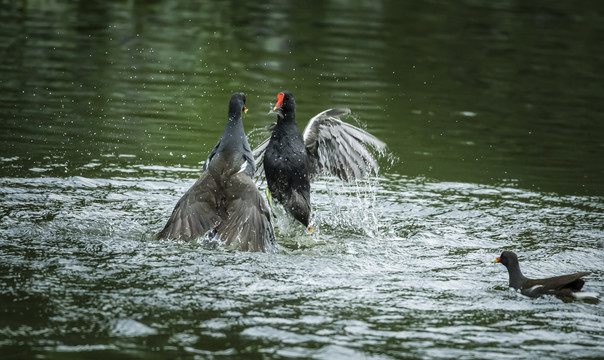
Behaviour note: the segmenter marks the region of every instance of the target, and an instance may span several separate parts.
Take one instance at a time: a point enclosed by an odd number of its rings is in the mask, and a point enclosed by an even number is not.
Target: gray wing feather
[[[227,208],[227,218],[217,227],[217,232],[221,240],[225,245],[238,248],[245,251],[271,251],[275,249],[276,245],[273,228],[270,222],[270,211],[265,201],[251,178],[245,174],[241,173],[235,175],[230,179],[226,189],[226,197],[232,199]]]
[[[252,151],[252,156],[254,157],[256,165],[256,170],[254,176],[257,179],[262,177],[264,173],[264,166],[262,166],[264,158],[264,154],[271,138],[269,137],[266,139]],[[272,123],[268,128],[268,129],[271,134],[276,125],[276,123]]]
[[[208,182],[214,182],[213,177],[209,175],[209,172],[203,172],[199,179],[195,183],[181,198],[177,203],[167,223],[164,228],[160,233],[160,238],[165,239],[175,239],[192,240],[204,235],[213,228],[220,222],[220,218],[216,213],[216,199],[208,190]]]
[[[256,148],[252,151],[252,154],[255,160],[256,166],[256,170],[254,176],[256,178],[261,178],[264,172],[263,159],[264,161],[264,154],[270,140],[270,137],[264,141]]]
[[[344,108],[342,109],[329,109],[322,112],[311,119],[305,129],[303,135],[304,141],[310,158],[311,176],[326,172],[334,175],[344,180],[359,179],[367,176],[373,172],[377,173],[379,169],[378,162],[368,149],[368,145],[380,151],[386,147],[385,143],[367,132],[359,128],[340,120],[340,116],[350,114],[350,109]]]
[[[210,231],[215,230],[221,241],[227,246],[234,247],[244,251],[271,251],[277,248],[274,233],[270,219],[271,214],[268,206],[251,178],[244,172],[238,172],[231,176],[225,189],[225,198],[217,201],[209,187],[215,189],[217,185],[212,183],[215,178],[207,171],[202,174],[200,178],[181,198],[176,205],[169,220],[164,228],[160,233],[160,239],[172,239],[193,240],[206,235]],[[228,204],[226,209],[217,214],[218,201],[222,202],[227,199]]]

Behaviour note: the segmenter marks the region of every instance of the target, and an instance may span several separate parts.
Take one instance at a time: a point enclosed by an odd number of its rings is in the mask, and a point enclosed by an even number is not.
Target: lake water
[[[326,1],[242,3],[222,1],[0,1],[0,352],[5,359],[42,358],[313,358],[320,359],[379,358],[483,359],[488,358],[601,358],[604,353],[604,306],[602,302],[564,302],[555,298],[530,299],[508,289],[505,267],[491,262],[505,249],[518,252],[526,276],[541,277],[590,270],[584,290],[604,295],[604,7],[600,2],[568,3],[505,1]],[[203,248],[200,244],[156,240],[155,235],[163,226],[177,200],[198,177],[204,161],[225,127],[228,99],[233,92],[245,91],[249,110],[243,122],[253,147],[267,137],[266,126],[276,119],[266,114],[281,90],[289,90],[296,96],[298,125],[329,107],[350,107],[353,115],[345,120],[364,128],[389,144],[378,177],[350,184],[326,176],[312,184],[312,234],[280,218],[274,223],[281,250],[271,255]]]

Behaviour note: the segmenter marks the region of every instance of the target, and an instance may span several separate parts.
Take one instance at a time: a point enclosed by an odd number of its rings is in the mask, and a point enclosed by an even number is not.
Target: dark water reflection
[[[449,180],[497,184],[513,182],[524,188],[579,194],[601,194],[602,175],[602,61],[602,8],[595,2],[578,7],[571,4],[525,4],[518,2],[451,4],[445,1],[404,4],[397,2],[324,2],[244,4],[233,2],[113,2],[100,4],[32,1],[3,5],[2,44],[2,141],[7,144],[6,157],[19,156],[19,169],[48,164],[43,156],[57,156],[70,163],[68,174],[77,172],[76,167],[107,153],[135,155],[138,161],[148,164],[174,164],[171,154],[186,155],[182,165],[194,165],[221,132],[225,99],[235,90],[247,91],[252,112],[246,122],[249,130],[271,121],[264,114],[277,91],[287,88],[297,95],[301,120],[309,117],[329,106],[349,106],[371,131],[383,137],[402,161],[392,169],[399,173]],[[15,169],[14,175],[28,174]]]
[[[526,272],[536,277],[581,270],[592,271],[585,288],[604,294],[602,274],[604,218],[603,186],[604,7],[599,2],[569,3],[506,1],[421,2],[373,1],[238,2],[234,1],[31,1],[0,1],[0,313],[0,351],[9,358],[122,357],[273,358],[487,358],[560,358],[601,356],[604,314],[601,304],[565,303],[555,299],[528,300],[507,289],[504,269],[488,263],[504,248],[521,252]],[[299,123],[330,106],[350,106],[356,122],[387,142],[391,155],[381,159],[382,176],[367,183],[346,185],[321,179],[313,188],[315,234],[307,234],[278,221],[276,225],[283,252],[273,255],[236,253],[205,249],[196,244],[165,243],[153,240],[179,195],[191,184],[223,128],[229,94],[245,90],[250,110],[243,122],[253,144],[260,143],[272,118],[266,115],[279,90],[288,89],[297,97]]]

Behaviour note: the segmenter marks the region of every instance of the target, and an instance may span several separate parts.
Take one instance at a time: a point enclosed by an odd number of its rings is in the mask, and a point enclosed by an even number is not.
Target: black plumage
[[[271,136],[254,151],[254,155],[263,165],[268,187],[273,198],[284,206],[285,210],[304,225],[308,227],[310,215],[310,183],[315,176],[322,173],[328,173],[345,180],[360,179],[378,171],[379,167],[376,160],[369,150],[368,145],[381,151],[386,145],[374,136],[363,130],[340,120],[340,116],[350,114],[350,109],[331,109],[323,111],[310,120],[303,133],[298,129],[295,118],[295,101],[293,95],[286,90],[278,94],[277,103],[271,112],[277,113],[277,123],[271,127]]]
[[[254,183],[255,163],[242,123],[242,111],[248,111],[245,107],[245,94],[236,92],[231,98],[229,105],[228,120],[223,133],[208,157],[200,177],[177,203],[166,225],[160,233],[160,238],[191,240],[205,236],[209,239],[217,238],[226,245],[249,251],[268,251],[276,245],[268,207]]]

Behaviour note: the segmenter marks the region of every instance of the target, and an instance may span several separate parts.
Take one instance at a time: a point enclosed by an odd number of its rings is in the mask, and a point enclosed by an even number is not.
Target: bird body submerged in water
[[[271,136],[254,151],[254,156],[262,161],[269,191],[272,198],[283,205],[286,211],[308,228],[310,217],[310,183],[315,176],[324,172],[332,174],[344,180],[360,179],[379,169],[377,161],[369,151],[367,145],[382,150],[386,145],[374,136],[363,130],[340,120],[340,116],[351,113],[349,109],[331,109],[323,111],[310,120],[303,133],[298,129],[295,119],[295,100],[290,92],[284,91],[278,94],[277,102],[271,112],[277,114],[277,122],[272,128]]]
[[[589,275],[591,272],[582,272],[554,277],[541,279],[530,279],[524,276],[520,269],[517,255],[513,252],[509,251],[505,251],[493,262],[503,264],[507,268],[509,275],[509,286],[520,291],[524,295],[535,298],[544,295],[553,295],[564,298],[569,297],[577,297],[575,293],[581,290],[585,282],[582,277]]]
[[[276,245],[268,207],[254,183],[255,161],[243,129],[242,112],[246,112],[244,93],[234,93],[231,98],[229,105],[228,119],[225,129],[218,142],[208,157],[200,177],[177,203],[166,225],[160,233],[160,238],[191,240],[205,236],[209,239],[217,238],[226,245],[238,247],[242,250],[255,251],[268,251]]]

